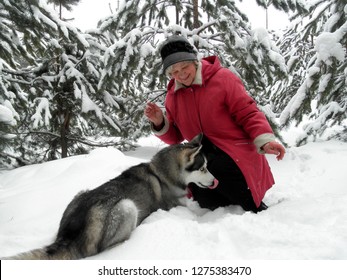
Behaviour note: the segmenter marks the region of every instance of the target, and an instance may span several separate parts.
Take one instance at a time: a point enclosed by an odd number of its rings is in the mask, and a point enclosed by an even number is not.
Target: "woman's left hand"
[[[277,160],[282,160],[285,154],[285,149],[280,143],[273,141],[271,141],[262,146],[262,148],[266,154],[272,154],[277,155]]]

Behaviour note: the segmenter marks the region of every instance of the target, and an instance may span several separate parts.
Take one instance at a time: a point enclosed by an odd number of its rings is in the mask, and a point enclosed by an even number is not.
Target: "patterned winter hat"
[[[186,38],[176,35],[167,38],[167,39],[163,44],[160,51],[162,59],[164,73],[168,67],[174,64],[179,62],[186,61],[197,60],[197,54],[193,47]]]

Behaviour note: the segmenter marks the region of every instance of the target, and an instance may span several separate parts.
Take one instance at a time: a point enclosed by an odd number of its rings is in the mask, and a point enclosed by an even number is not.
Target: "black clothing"
[[[203,147],[202,149],[206,156],[208,161],[208,170],[220,181],[216,189],[203,189],[193,184],[192,184],[191,188],[193,199],[197,201],[202,208],[208,208],[212,210],[221,207],[233,204],[234,205],[239,205],[246,211],[252,211],[256,213],[266,209],[267,207],[262,201],[260,207],[256,207],[250,191],[248,187],[245,179],[241,171],[235,162],[224,152],[214,145],[205,137],[202,142]]]

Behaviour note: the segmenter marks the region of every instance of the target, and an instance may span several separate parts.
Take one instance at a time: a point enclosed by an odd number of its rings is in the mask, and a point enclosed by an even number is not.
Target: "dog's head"
[[[184,150],[183,154],[184,160],[183,159],[184,164],[182,165],[186,185],[193,183],[202,188],[212,188],[216,187],[218,182],[211,173],[207,170],[207,160],[205,156],[202,151],[202,147],[201,142],[204,135],[200,134],[195,137],[189,142],[184,145]]]
[[[152,163],[156,170],[161,173],[161,176],[165,177],[170,184],[185,189],[189,183],[194,183],[202,188],[215,187],[217,182],[212,174],[207,169],[207,162],[206,158],[202,152],[202,147],[201,142],[204,135],[200,134],[190,141],[186,143],[168,146],[157,153],[152,159]]]

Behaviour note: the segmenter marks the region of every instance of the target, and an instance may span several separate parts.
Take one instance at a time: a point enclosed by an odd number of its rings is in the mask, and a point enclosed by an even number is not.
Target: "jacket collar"
[[[199,60],[196,73],[195,78],[192,84],[193,85],[202,85],[202,64]],[[186,86],[176,80],[175,81],[175,87],[174,91],[176,91],[182,88],[186,88]]]

